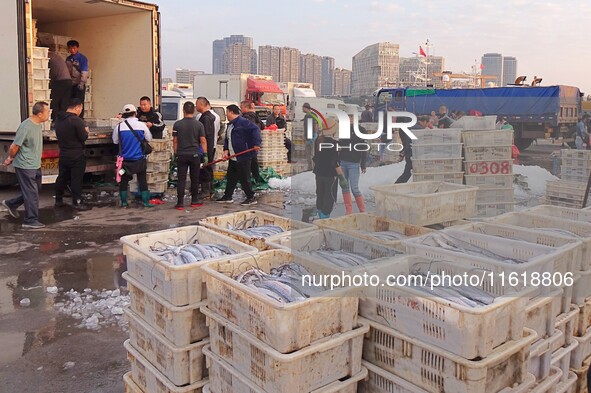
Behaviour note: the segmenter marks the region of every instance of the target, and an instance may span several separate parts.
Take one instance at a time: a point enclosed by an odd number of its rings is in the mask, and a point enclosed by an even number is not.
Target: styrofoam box
[[[401,244],[401,240],[384,240],[371,235],[375,232],[390,231],[399,233],[403,237],[410,237],[419,236],[431,232],[431,229],[404,223],[369,213],[357,213],[335,218],[323,219],[313,221],[319,227],[341,232],[375,243],[399,248]]]
[[[205,316],[199,311],[199,307],[205,304],[205,302],[198,303],[181,307],[174,306],[146,288],[133,279],[125,272],[122,277],[127,281],[130,294],[130,303],[131,309],[153,328],[169,340],[176,346],[183,347],[202,340],[208,336],[209,332],[206,325]]]
[[[212,393],[265,393],[269,392],[260,388],[233,367],[211,351],[209,347],[205,347],[204,351],[210,374],[210,385],[205,387]],[[319,389],[316,390],[312,393],[356,393],[358,383],[366,378],[368,374],[367,369],[363,368],[360,372],[354,376],[346,379],[335,381]],[[300,393],[292,389],[280,392],[282,393]]]
[[[430,129],[413,129],[412,131],[418,139],[413,141],[413,147],[418,145],[427,144],[460,144],[462,137],[462,129],[457,128],[441,129]]]
[[[377,214],[388,218],[407,223],[422,226],[460,219],[473,216],[475,212],[475,201],[478,188],[469,186],[440,182],[416,182],[404,184],[395,184],[371,187],[375,194]]]
[[[499,256],[498,260],[490,257],[470,255],[463,253],[445,249],[439,246],[433,239],[434,234],[429,234],[414,238],[403,240],[402,244],[406,247],[407,253],[438,260],[450,258],[455,261],[468,259],[473,264],[497,272],[515,272],[528,274],[544,272],[565,274],[573,271],[574,262],[571,258],[578,245],[574,244],[567,244],[556,248],[515,240],[500,238],[496,236],[490,236],[472,232],[464,232],[452,227],[444,231],[448,236],[452,236],[456,242],[486,250]],[[520,263],[506,263],[499,258],[518,259],[527,261]],[[541,288],[542,292],[551,291],[554,285]],[[551,284],[561,283],[554,280]]]
[[[486,146],[501,146],[513,144],[513,130],[496,130],[490,129],[483,131],[466,131],[462,132],[462,140],[465,146],[469,147]]]
[[[458,393],[497,392],[505,388],[524,382],[528,377],[526,360],[528,356],[531,343],[537,338],[535,332],[525,328],[523,338],[517,341],[510,341],[498,347],[486,358],[479,360],[468,360],[400,333],[388,327],[367,321],[370,325],[370,331],[364,342],[363,359],[431,393],[450,392]]]
[[[507,188],[512,187],[513,183],[514,176],[512,174],[506,175],[475,175],[465,174],[465,181],[467,185],[477,186],[482,189],[483,188]]]
[[[587,330],[584,336],[580,337],[575,337],[575,339],[578,343],[578,347],[572,352],[571,357],[571,361],[570,368],[578,369],[582,367],[585,360],[591,356],[591,328]]]
[[[132,347],[128,340],[125,340],[124,346],[128,353],[128,358],[131,368],[132,379],[143,392],[158,393],[201,393],[203,386],[208,382],[207,378],[191,385],[187,385],[180,387],[175,385],[157,370],[154,366]]]
[[[452,158],[462,158],[462,143],[457,143],[455,144],[420,144],[412,146],[413,157],[424,160],[427,159]]]
[[[552,352],[551,362],[551,366],[560,368],[562,371],[562,376],[561,381],[566,382],[568,381],[569,375],[571,353],[578,347],[579,343],[575,340],[569,344],[556,350],[557,351]]]
[[[198,382],[207,377],[207,371],[204,357],[202,350],[205,345],[209,344],[209,340],[205,339],[196,343],[183,347],[174,347],[171,342],[161,335],[144,321],[135,313],[126,307],[125,312],[126,318],[129,323],[129,328],[130,344],[160,372],[170,380],[175,385],[179,386],[191,384]]]
[[[413,172],[413,182],[419,182],[430,181],[443,182],[457,184],[463,184],[464,172],[436,173],[417,173]]]
[[[497,175],[509,175],[513,173],[513,160],[509,158],[510,159],[498,160],[470,161],[464,161],[464,170],[467,175],[478,175],[482,176]]]
[[[288,353],[305,347],[316,341],[339,332],[343,333],[352,330],[356,324],[358,301],[357,296],[347,296],[351,292],[346,288],[327,292],[326,297],[322,295],[297,302],[282,304],[236,281],[233,277],[250,269],[254,266],[266,272],[285,263],[296,260],[312,274],[325,274],[326,270],[317,264],[297,257],[285,250],[271,250],[250,256],[234,259],[230,261],[219,261],[205,264],[202,269],[206,279],[208,295],[207,304],[208,308],[231,322],[239,325],[247,332],[255,336],[281,353]]]
[[[233,366],[236,370],[267,392],[309,392],[322,387],[342,378],[355,375],[361,372],[361,364],[363,337],[369,330],[369,326],[361,324],[351,331],[324,338],[303,349],[287,354],[280,353],[250,334],[243,332],[240,326],[236,325],[221,317],[204,307],[201,311],[206,315],[210,331],[211,351]]]
[[[441,172],[445,173],[454,172],[462,172],[462,166],[463,158],[451,158],[429,159],[417,159],[412,156],[412,169],[418,173],[434,173]]]
[[[464,116],[456,121],[452,124],[454,128],[461,128],[468,131],[480,131],[495,130],[496,126],[496,116],[492,115],[487,116]]]
[[[527,210],[529,211],[507,213],[490,219],[491,222],[527,228],[538,228],[546,231],[550,235],[555,233],[562,236],[570,236],[583,242],[583,257],[581,260],[583,265],[579,266],[577,270],[585,270],[589,269],[591,253],[591,223],[587,222],[564,219],[550,215],[551,209],[568,209],[568,208],[549,206],[550,209],[541,211]],[[574,236],[568,234],[568,232],[574,233]],[[576,270],[576,265],[575,267],[572,271]]]
[[[208,217],[199,221],[199,224],[216,231],[224,234],[247,244],[254,246],[260,250],[265,250],[269,248],[264,239],[253,237],[227,229],[230,226],[234,227],[245,220],[249,221],[256,218],[259,226],[266,225],[275,225],[280,227],[285,231],[280,235],[286,235],[295,232],[296,230],[315,229],[315,225],[261,211],[255,210],[247,210],[223,215]]]
[[[586,302],[581,306],[579,306],[579,314],[577,326],[575,334],[580,337],[584,336],[587,331],[591,328],[591,298],[588,298]]]
[[[476,196],[476,204],[479,205],[497,204],[514,203],[514,191],[513,187],[509,188],[493,188],[479,189]]]
[[[176,246],[198,242],[202,244],[210,243],[224,245],[232,249],[239,254],[224,256],[219,259],[228,259],[248,253],[257,253],[256,249],[240,242],[203,227],[197,226],[189,226],[172,229],[125,236],[120,239],[123,246],[123,253],[126,257],[128,273],[132,278],[175,306],[183,306],[201,301],[206,297],[206,289],[202,279],[201,268],[204,263],[212,261],[211,259],[196,263],[177,266],[169,264],[164,258],[150,252],[150,247],[166,244],[172,244]]]
[[[575,372],[569,370],[568,374],[567,381],[565,381],[561,380],[556,387],[556,392],[554,393],[577,393],[576,388],[578,378]]]
[[[498,146],[476,147],[464,147],[464,156],[465,160],[470,162],[475,161],[485,161],[504,160],[511,159],[512,155],[512,145],[508,145],[506,146]]]
[[[574,336],[578,325],[579,315],[579,307],[572,305],[569,311],[565,313],[562,313],[556,317],[555,325],[555,329],[561,331],[563,334],[562,339],[557,341],[551,348],[552,352],[556,351],[560,348],[571,344],[574,340]]]
[[[562,332],[555,330],[553,335],[544,339],[539,339],[531,345],[528,361],[528,371],[535,376],[537,381],[544,379],[549,376],[551,367],[552,353],[551,349],[554,343],[561,340]]]
[[[403,334],[410,335],[416,339],[467,359],[483,358],[494,352],[496,347],[510,340],[521,339],[528,315],[524,312],[534,289],[518,293],[508,286],[495,285],[486,277],[466,264],[444,261],[434,261],[414,256],[409,256],[396,261],[386,272],[368,268],[368,274],[384,277],[388,274],[402,275],[413,274],[462,275],[470,273],[482,276],[482,283],[479,288],[496,297],[495,301],[490,305],[478,307],[467,307],[410,286],[369,287],[361,297],[359,309],[360,316],[389,327]]]

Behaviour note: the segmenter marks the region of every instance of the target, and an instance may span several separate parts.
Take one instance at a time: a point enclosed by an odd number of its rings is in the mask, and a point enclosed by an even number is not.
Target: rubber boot
[[[321,219],[327,219],[331,216],[326,214],[325,214],[320,211],[318,211],[318,217]]]
[[[142,191],[141,194],[144,208],[145,207],[152,207],[156,206],[154,205],[149,202],[150,198],[150,194],[151,195],[149,191]]]
[[[129,206],[127,201],[128,195],[128,191],[119,191],[121,202],[121,207],[124,208],[128,208]]]
[[[347,215],[352,214],[353,210],[352,201],[352,195],[350,191],[346,191],[342,193],[345,206],[346,212]]]
[[[355,200],[360,213],[366,212],[365,207],[363,195],[359,195],[355,197]]]

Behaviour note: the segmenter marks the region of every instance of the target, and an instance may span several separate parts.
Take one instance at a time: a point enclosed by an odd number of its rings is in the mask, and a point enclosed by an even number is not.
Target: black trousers
[[[338,182],[336,177],[330,176],[332,177],[320,176],[316,175],[316,207],[318,211],[326,215],[330,215],[334,207],[337,197],[337,190]]]
[[[55,187],[55,194],[56,202],[62,202],[65,190],[67,185],[70,184],[72,199],[74,205],[82,202],[82,189],[83,181],[86,165],[86,160],[84,156],[76,158],[60,157],[59,160],[59,172]]]
[[[249,161],[251,161],[251,165],[250,170],[251,174],[254,179],[254,181],[258,183],[262,181],[262,180],[260,176],[260,169],[257,156],[256,155]]]
[[[287,158],[288,162],[291,162],[292,152],[292,143],[290,139],[286,137],[284,141],[284,145],[287,150]]]
[[[71,92],[72,86],[72,82],[70,78],[66,80],[52,81],[51,84],[51,103],[50,107],[52,110],[52,120],[54,120],[59,112],[65,112],[68,108],[70,101]]]
[[[84,104],[85,98],[85,90],[79,90],[77,86],[72,86],[71,91],[71,98],[79,98]],[[83,105],[83,109],[79,117],[82,118],[84,118],[84,107]]]
[[[201,163],[201,156],[194,157],[193,155],[179,155],[177,158],[177,172],[178,176],[177,183],[177,205],[182,206],[184,199],[186,186],[187,170],[189,170],[191,183],[191,194],[192,202],[197,202],[199,198],[198,196],[200,163]]]
[[[404,171],[401,176],[397,179],[395,183],[407,183],[410,178],[412,174],[412,161],[410,155],[406,156],[405,154],[405,160],[406,162]]]
[[[133,177],[133,175],[135,172],[140,191],[148,191],[147,178],[147,165],[145,159],[141,159],[134,161],[123,161],[123,168],[127,170],[121,177],[121,181],[119,184],[119,191],[128,191],[129,182]],[[135,192],[138,190],[131,190],[131,192]]]
[[[227,181],[225,193],[225,197],[231,198],[234,192],[238,182],[240,182],[242,189],[245,193],[247,198],[252,198],[254,195],[250,181],[250,176],[252,161],[253,160],[249,159],[248,160],[238,161],[228,160]]]
[[[9,200],[6,200],[6,204],[11,208],[16,209],[24,204],[25,208],[24,224],[32,224],[38,222],[39,214],[39,194],[42,184],[42,176],[41,169],[27,169],[15,168],[16,176],[22,193],[18,196]]]

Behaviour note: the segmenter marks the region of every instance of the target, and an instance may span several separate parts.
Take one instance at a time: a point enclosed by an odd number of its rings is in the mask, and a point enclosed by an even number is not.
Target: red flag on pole
[[[427,55],[423,49],[421,45],[420,47],[420,55],[425,56],[423,57],[427,57]]]

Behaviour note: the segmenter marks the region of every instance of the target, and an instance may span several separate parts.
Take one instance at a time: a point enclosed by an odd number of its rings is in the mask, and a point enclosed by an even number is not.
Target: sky
[[[445,57],[446,69],[455,72],[469,72],[474,64],[480,64],[481,55],[489,52],[518,57],[518,75],[526,75],[529,82],[536,75],[543,78],[542,85],[560,84],[577,86],[587,94],[591,94],[591,47],[586,29],[591,13],[591,1],[546,1],[516,0],[500,1],[426,0],[362,1],[357,0],[247,1],[145,0],[158,3],[161,11],[163,76],[174,78],[175,68],[187,68],[211,73],[212,63],[212,41],[234,34],[252,37],[255,49],[263,45],[298,47],[302,52],[334,57],[336,66],[351,69],[351,58],[365,47],[378,42],[399,43],[401,57],[411,57],[428,38],[432,45],[431,54]]]

